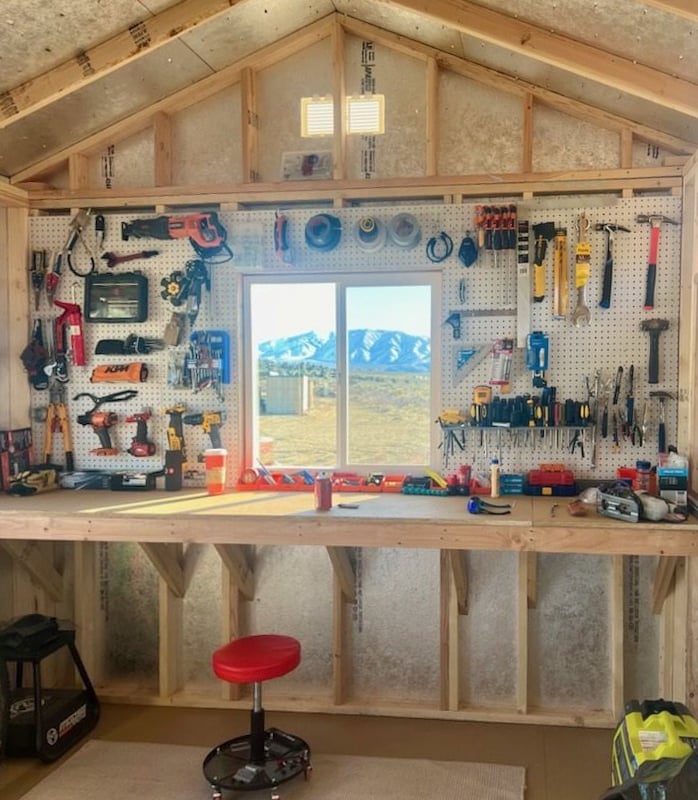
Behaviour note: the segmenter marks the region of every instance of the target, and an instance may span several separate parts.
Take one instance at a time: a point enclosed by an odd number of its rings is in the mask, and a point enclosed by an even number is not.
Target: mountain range
[[[430,339],[401,332],[369,329],[349,330],[348,340],[349,365],[353,368],[386,372],[429,373],[431,366],[431,356]],[[258,358],[278,363],[293,364],[301,362],[322,367],[334,367],[336,363],[336,335],[332,333],[325,339],[313,331],[259,343]]]

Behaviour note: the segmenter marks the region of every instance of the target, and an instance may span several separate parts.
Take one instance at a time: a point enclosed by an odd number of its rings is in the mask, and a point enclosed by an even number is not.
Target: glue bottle
[[[493,458],[491,462],[490,483],[490,494],[492,498],[496,498],[500,496],[500,470],[499,461],[497,458]]]

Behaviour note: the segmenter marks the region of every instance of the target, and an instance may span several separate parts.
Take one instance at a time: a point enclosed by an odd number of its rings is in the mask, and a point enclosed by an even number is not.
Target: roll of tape
[[[361,217],[354,229],[355,238],[357,243],[362,250],[369,251],[375,251],[384,247],[386,240],[386,227],[376,218],[371,216]]]
[[[390,221],[388,227],[388,235],[391,241],[395,244],[406,249],[414,248],[419,242],[421,238],[421,230],[415,215],[405,212],[395,215]]]
[[[312,217],[307,223],[305,229],[305,240],[307,245],[312,249],[326,252],[336,248],[341,239],[341,222],[337,217],[327,214],[319,214]]]

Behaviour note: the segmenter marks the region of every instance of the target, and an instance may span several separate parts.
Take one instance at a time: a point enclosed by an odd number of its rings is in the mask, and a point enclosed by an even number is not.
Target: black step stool
[[[5,753],[10,756],[38,756],[42,761],[49,762],[56,760],[94,728],[99,718],[99,700],[75,645],[75,630],[72,623],[38,614],[31,614],[19,618],[0,629],[0,670],[3,674],[0,685],[0,749],[4,745]],[[67,646],[83,685],[83,688],[42,688],[41,661]],[[24,663],[32,665],[32,680],[29,686],[24,685]],[[14,679],[9,664],[14,664]]]

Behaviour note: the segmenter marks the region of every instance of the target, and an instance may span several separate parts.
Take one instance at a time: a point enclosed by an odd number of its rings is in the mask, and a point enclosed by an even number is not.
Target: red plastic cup
[[[204,460],[206,472],[206,487],[208,495],[215,495],[223,493],[225,489],[227,456],[227,450],[218,448],[208,449],[204,452]]]

